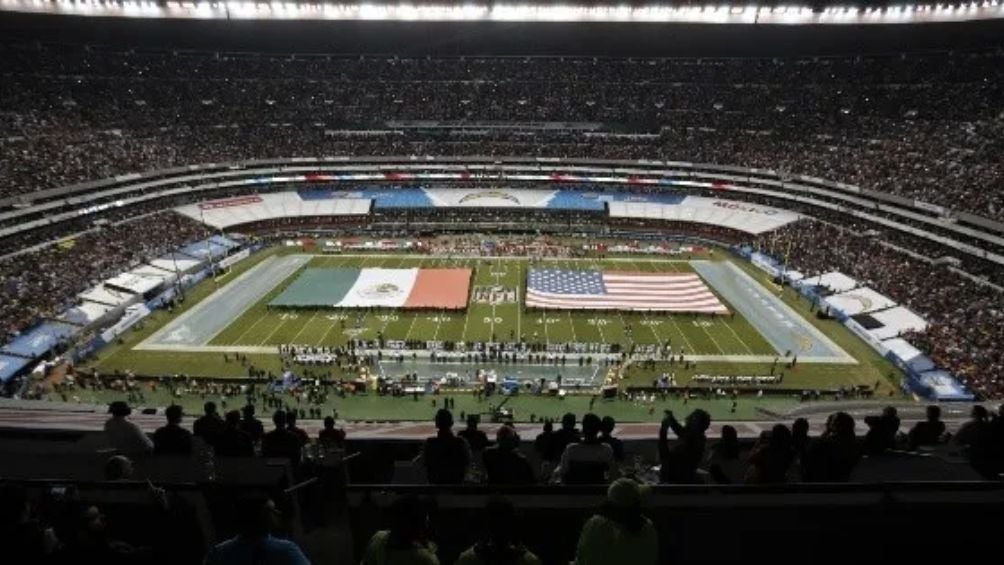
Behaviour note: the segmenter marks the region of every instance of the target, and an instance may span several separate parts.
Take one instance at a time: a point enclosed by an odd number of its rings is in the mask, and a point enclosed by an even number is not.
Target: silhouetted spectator
[[[543,425],[541,433],[537,435],[534,441],[534,449],[537,453],[544,461],[555,462],[561,453],[555,453],[553,438],[554,438],[553,423],[550,419],[545,419]]]
[[[776,424],[770,434],[765,437],[761,437],[749,456],[749,466],[745,481],[750,484],[773,484],[786,482],[788,470],[794,458],[790,430],[782,424]]]
[[[963,424],[952,439],[953,443],[961,447],[974,469],[987,479],[992,480],[997,478],[993,463],[994,444],[993,431],[993,426],[990,420],[990,415],[986,408],[980,405],[972,406],[970,420]]]
[[[216,403],[209,401],[204,404],[204,415],[195,420],[193,424],[193,435],[201,438],[210,446],[215,446],[225,427],[224,419],[218,413]]]
[[[468,414],[466,420],[466,428],[457,434],[461,438],[465,439],[473,452],[478,453],[485,449],[489,443],[486,433],[477,427],[480,419],[477,414]]]
[[[535,483],[532,467],[528,460],[519,450],[518,437],[514,429],[509,426],[501,426],[497,432],[495,445],[486,449],[483,454],[483,462],[489,484],[522,485]]]
[[[2,556],[5,563],[18,564],[18,563],[31,564],[47,563],[47,559],[60,543],[52,529],[46,526],[33,516],[26,490],[19,485],[2,485],[0,489],[0,530],[3,536]]]
[[[910,431],[908,435],[910,449],[915,449],[921,446],[930,446],[940,444],[945,432],[945,424],[940,420],[941,410],[939,406],[933,405],[929,405],[926,409],[926,420],[916,423]]]
[[[245,432],[251,439],[253,443],[257,443],[262,440],[265,432],[264,427],[261,421],[255,417],[255,406],[249,403],[242,408],[242,419],[240,423],[241,430]]]
[[[309,565],[309,562],[295,542],[271,536],[271,532],[276,526],[276,516],[278,512],[272,500],[258,495],[246,495],[236,502],[236,515],[239,522],[239,533],[234,537],[215,546],[208,554],[205,560],[205,565],[241,565],[256,564],[279,565]]]
[[[456,561],[454,565],[540,565],[541,561],[521,543],[517,532],[519,523],[512,502],[505,498],[493,497],[487,501],[483,514],[485,523],[482,535],[479,541],[462,553]]]
[[[600,441],[610,446],[613,452],[615,460],[619,463],[624,462],[624,453],[623,442],[619,439],[613,436],[612,434],[616,426],[616,422],[614,418],[609,416],[604,416],[601,421],[601,432]]]
[[[119,539],[115,539],[107,526],[106,516],[98,506],[90,505],[79,510],[72,532],[68,534],[60,551],[57,562],[74,563],[104,563],[108,564],[127,563],[143,563],[152,561],[153,551],[147,547],[138,547]]]
[[[632,479],[622,478],[613,482],[608,489],[607,498],[599,513],[590,518],[583,527],[578,542],[575,565],[653,565],[657,562],[659,550],[658,535],[653,524],[640,510],[644,489]]]
[[[436,545],[428,539],[429,531],[429,516],[426,504],[413,495],[398,497],[392,504],[388,513],[391,521],[390,529],[376,532],[369,541],[361,565],[438,565],[439,561],[436,555]]]
[[[618,470],[611,446],[600,441],[599,435],[601,422],[599,417],[591,413],[584,416],[582,422],[582,438],[580,442],[569,444],[562,455],[559,466],[554,470],[554,478],[559,480],[566,484],[602,484],[617,476]]]
[[[134,472],[134,466],[132,461],[127,457],[123,455],[116,455],[109,458],[105,463],[104,472],[105,480],[110,481],[120,481],[132,479]]]
[[[804,480],[808,482],[847,482],[860,457],[860,452],[855,434],[855,423],[853,417],[844,412],[838,412],[829,416],[824,433],[811,443],[803,461]]]
[[[793,422],[792,429],[792,447],[796,457],[799,461],[804,457],[810,443],[809,432],[809,424],[807,419],[799,417]]]
[[[180,426],[183,415],[183,411],[181,405],[171,405],[164,411],[168,424],[155,431],[153,438],[155,453],[159,455],[190,455],[192,451],[192,433]]]
[[[262,437],[262,457],[288,458],[294,466],[299,464],[301,456],[301,446],[299,438],[287,428],[287,412],[281,409],[275,411],[272,418],[275,428]]]
[[[706,442],[705,434],[711,422],[711,417],[705,410],[697,409],[688,415],[684,425],[680,425],[671,412],[667,411],[660,427],[658,445],[660,460],[660,481],[664,483],[698,483],[697,469],[703,459]],[[671,448],[669,444],[668,432],[671,428],[678,439]]]
[[[109,412],[112,416],[105,422],[104,429],[105,435],[109,444],[123,454],[132,455],[141,455],[149,453],[153,450],[153,443],[147,435],[135,424],[126,418],[132,413],[130,408],[123,400],[110,403]]]
[[[563,454],[566,447],[571,444],[581,441],[581,435],[579,429],[575,427],[576,423],[576,416],[571,413],[567,413],[562,417],[561,426],[555,433],[551,440],[551,448],[555,453],[555,459],[560,458]]]
[[[433,484],[458,484],[463,482],[469,465],[471,461],[471,451],[469,446],[463,438],[458,437],[452,432],[453,420],[452,414],[447,409],[440,409],[435,416],[435,424],[438,431],[436,437],[426,438],[421,457],[426,468],[428,481]]]
[[[968,447],[972,445],[980,434],[982,429],[986,428],[989,424],[989,413],[986,408],[980,405],[976,405],[972,407],[969,420],[961,426],[952,439],[953,443],[964,447]]]
[[[865,416],[865,422],[869,429],[864,440],[864,450],[866,454],[873,455],[881,454],[888,450],[896,448],[896,438],[901,424],[895,407],[888,406],[883,409],[881,416]]]
[[[216,455],[226,457],[246,457],[254,455],[254,445],[250,436],[241,428],[241,414],[236,410],[227,412],[225,420],[225,427],[216,446]]]
[[[722,427],[720,440],[711,447],[708,462],[708,472],[715,481],[720,484],[736,484],[742,482],[744,473],[743,464],[740,458],[740,447],[736,428],[730,425],[726,425]]]
[[[318,441],[324,449],[344,449],[346,435],[344,430],[335,428],[335,419],[330,416],[324,418],[323,425],[323,429],[319,432]]]
[[[309,434],[301,428],[296,425],[297,417],[295,410],[288,410],[286,413],[287,430],[296,437],[302,447],[309,443]]]

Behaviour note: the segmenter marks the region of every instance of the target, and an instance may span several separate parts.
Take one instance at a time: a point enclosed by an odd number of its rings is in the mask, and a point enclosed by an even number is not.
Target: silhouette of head
[[[165,411],[165,415],[168,423],[177,425],[182,421],[183,412],[181,405],[170,405]]]
[[[571,413],[566,413],[562,418],[561,425],[563,429],[570,430],[574,429],[576,422],[576,416]]]
[[[434,419],[436,428],[441,431],[447,431],[452,429],[454,422],[452,414],[449,410],[443,409],[439,409],[436,414]]]
[[[605,435],[610,435],[615,430],[616,422],[614,418],[610,416],[604,416],[601,421],[601,432]]]

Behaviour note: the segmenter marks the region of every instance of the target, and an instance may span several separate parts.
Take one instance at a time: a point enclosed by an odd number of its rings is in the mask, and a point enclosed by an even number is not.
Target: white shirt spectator
[[[555,470],[553,478],[558,481],[564,478],[574,463],[603,463],[606,467],[609,479],[615,478],[617,474],[617,468],[612,448],[608,444],[589,441],[578,442],[567,446],[562,455],[559,465]]]
[[[104,430],[108,444],[124,454],[145,454],[153,451],[153,442],[136,424],[123,417],[111,417],[105,423]]]

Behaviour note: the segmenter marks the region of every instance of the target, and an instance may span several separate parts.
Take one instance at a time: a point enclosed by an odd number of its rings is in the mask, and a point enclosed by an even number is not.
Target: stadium
[[[829,562],[880,555],[901,559],[983,555],[1004,495],[1004,41],[1002,2],[703,3],[375,3],[82,0],[0,0],[0,482],[6,562],[243,563],[664,563],[809,556]],[[853,533],[880,541],[834,542]]]

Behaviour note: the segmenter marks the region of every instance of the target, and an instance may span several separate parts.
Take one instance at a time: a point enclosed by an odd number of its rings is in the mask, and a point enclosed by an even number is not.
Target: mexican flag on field
[[[371,307],[408,308],[463,309],[467,305],[472,269],[451,269],[319,268],[311,268],[306,270],[270,304],[276,306],[308,306],[350,308]]]

